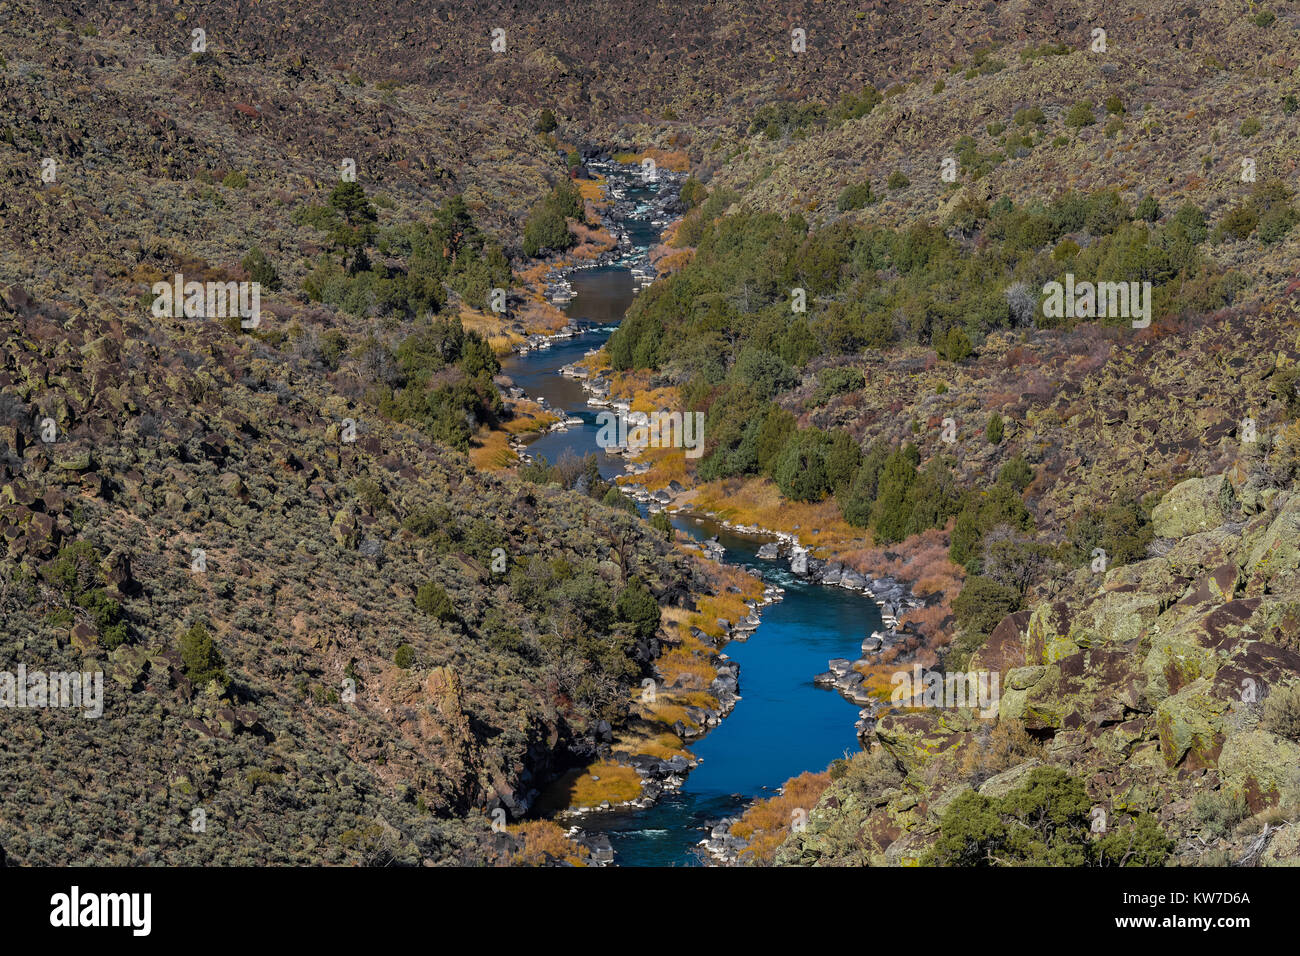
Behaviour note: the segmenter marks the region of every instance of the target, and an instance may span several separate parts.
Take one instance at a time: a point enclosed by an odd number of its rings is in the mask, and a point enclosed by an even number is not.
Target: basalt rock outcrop
[[[1159,555],[1098,574],[1082,570],[1049,600],[1007,618],[969,663],[972,670],[997,671],[1003,687],[996,717],[985,721],[968,709],[890,711],[880,716],[869,735],[872,754],[895,774],[873,792],[862,792],[861,782],[832,784],[803,832],[790,834],[777,862],[813,864],[852,860],[885,865],[918,860],[937,835],[941,810],[963,788],[1008,790],[1033,767],[1050,763],[1082,779],[1093,802],[1116,821],[1141,813],[1153,813],[1175,844],[1175,859],[1185,864],[1234,862],[1248,854],[1259,863],[1294,863],[1298,856],[1294,810],[1300,797],[1300,743],[1266,715],[1269,695],[1286,693],[1300,678],[1300,490],[1274,489],[1248,510],[1223,506],[1226,476],[1218,475],[1176,485],[1156,510],[1162,530],[1185,532],[1164,542]],[[990,738],[1012,726],[1027,731],[1034,755],[988,760]],[[1247,822],[1235,829],[1209,831],[1202,806],[1238,804]]]

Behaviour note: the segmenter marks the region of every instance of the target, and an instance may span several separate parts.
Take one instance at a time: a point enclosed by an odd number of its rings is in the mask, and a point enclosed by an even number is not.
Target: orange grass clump
[[[541,866],[561,859],[577,866],[585,866],[589,850],[570,839],[562,827],[552,821],[536,820],[513,825],[507,828],[510,833],[522,839],[523,846],[512,855],[509,861],[511,866]]]
[[[747,862],[770,865],[777,849],[789,834],[797,821],[804,821],[831,782],[829,771],[818,773],[806,772],[788,781],[779,795],[753,804],[731,828],[731,833],[750,844],[741,851],[740,857]]]

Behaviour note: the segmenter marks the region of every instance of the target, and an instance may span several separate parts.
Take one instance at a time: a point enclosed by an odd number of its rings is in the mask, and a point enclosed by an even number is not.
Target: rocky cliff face
[[[779,863],[823,864],[852,859],[879,865],[915,862],[938,837],[942,811],[970,788],[991,796],[1007,793],[1038,766],[1053,765],[1084,781],[1088,796],[1115,827],[1136,814],[1152,813],[1175,844],[1174,858],[1185,864],[1236,862],[1246,856],[1261,863],[1294,863],[1300,856],[1300,832],[1292,821],[1300,795],[1300,741],[1283,705],[1300,675],[1300,558],[1296,543],[1300,496],[1293,488],[1253,488],[1246,479],[1218,476],[1181,482],[1155,510],[1158,555],[1099,575],[1083,569],[1050,599],[1005,620],[971,662],[971,669],[998,672],[1003,689],[996,719],[983,720],[968,710],[898,712],[879,721],[863,768],[831,785],[801,833],[792,834],[778,855]],[[1023,732],[1019,745],[1005,744]]]

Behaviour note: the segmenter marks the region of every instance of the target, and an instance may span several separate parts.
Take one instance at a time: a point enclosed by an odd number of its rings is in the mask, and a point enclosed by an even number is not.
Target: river
[[[865,595],[839,588],[808,584],[789,573],[786,564],[759,559],[756,551],[768,538],[730,533],[704,518],[678,514],[673,526],[699,540],[716,535],[726,549],[725,561],[755,570],[766,582],[786,589],[783,599],[763,609],[760,625],[747,641],[727,644],[723,652],[740,664],[740,701],[721,725],[689,746],[700,761],[679,791],[668,792],[651,808],[601,811],[584,816],[581,826],[590,833],[607,833],[614,848],[616,864],[626,866],[702,865],[698,845],[720,819],[737,814],[754,798],[773,795],[784,781],[805,771],[823,771],[832,760],[860,750],[854,727],[857,709],[836,692],[816,687],[811,679],[833,658],[859,658],[862,639],[883,626],[877,605]],[[621,459],[606,456],[597,446],[595,416],[579,384],[558,374],[558,369],[602,344],[633,301],[634,285],[629,269],[617,265],[577,271],[570,278],[575,295],[564,311],[584,329],[583,334],[508,360],[503,369],[529,396],[544,396],[553,407],[583,419],[583,424],[542,436],[529,445],[529,452],[555,462],[567,449],[580,457],[595,452],[605,478],[622,473]],[[655,233],[640,222],[624,222],[630,235],[648,243]]]

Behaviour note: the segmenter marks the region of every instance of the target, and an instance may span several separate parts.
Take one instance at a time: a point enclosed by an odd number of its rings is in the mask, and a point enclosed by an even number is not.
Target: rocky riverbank
[[[780,587],[766,586],[760,599],[746,599],[743,603],[750,613],[734,622],[721,617],[714,621],[714,634],[696,625],[688,630],[702,647],[702,657],[716,675],[703,690],[716,702],[715,706],[689,705],[684,707],[685,718],[672,723],[671,732],[684,743],[699,739],[721,723],[734,709],[740,698],[740,666],[721,650],[732,641],[745,641],[759,627],[763,608],[779,600],[784,592]],[[687,753],[664,758],[614,746],[612,729],[607,725],[600,729],[601,739],[597,746],[597,757],[615,766],[630,768],[639,777],[640,791],[638,797],[618,803],[605,800],[594,806],[574,808],[559,814],[566,817],[581,817],[594,812],[624,807],[644,808],[652,805],[664,792],[681,788],[686,775],[699,763],[695,757]],[[682,678],[668,679],[656,669],[656,681],[646,700],[700,690],[687,684]],[[701,548],[705,556],[716,557],[706,549]]]
[[[927,606],[926,602],[914,594],[905,583],[891,576],[874,577],[860,572],[839,561],[814,558],[795,535],[747,525],[735,525],[710,515],[712,520],[737,533],[771,536],[778,539],[759,548],[758,557],[774,561],[786,561],[792,574],[814,584],[839,587],[860,592],[880,607],[883,628],[864,637],[861,646],[861,656],[855,660],[841,658],[828,661],[828,670],[813,677],[815,684],[835,690],[860,709],[855,728],[861,738],[873,732],[876,716],[886,707],[863,686],[864,671],[880,665],[882,656],[921,635],[909,625],[900,625],[899,617],[905,610]]]
[[[723,818],[713,826],[708,837],[700,842],[699,846],[715,864],[727,866],[735,864],[740,854],[748,844],[745,840],[733,834],[732,829],[739,820],[739,816]]]
[[[656,273],[650,261],[650,243],[636,237],[630,223],[639,220],[661,229],[678,218],[685,211],[679,194],[687,174],[657,168],[653,174],[657,187],[654,193],[635,199],[628,194],[634,180],[646,176],[640,169],[615,162],[605,153],[594,155],[585,162],[583,172],[604,177],[603,203],[592,205],[602,228],[613,239],[612,247],[580,262],[561,261],[541,278],[542,295],[553,309],[562,309],[570,304],[578,294],[570,281],[573,274],[580,271],[612,266],[628,267],[634,279],[634,294],[653,282]],[[506,399],[513,402],[529,400],[558,415],[560,420],[538,430],[511,436],[508,445],[521,461],[531,462],[532,458],[526,450],[529,441],[539,435],[564,430],[581,423],[580,419],[549,408],[544,398],[530,396],[504,375],[497,383]],[[541,351],[591,330],[570,319],[563,327],[551,332],[529,332],[521,326],[515,330],[524,337],[513,348],[513,354],[520,355]],[[558,373],[575,378],[573,366],[564,366]],[[598,399],[587,402],[594,406],[601,404]]]
[[[614,849],[608,835],[599,831],[600,813],[623,808],[648,810],[667,793],[682,789],[689,773],[700,764],[699,758],[687,751],[665,757],[614,746],[612,729],[604,726],[597,756],[604,767],[631,769],[639,782],[639,793],[635,798],[621,802],[603,801],[595,805],[569,809],[556,815],[557,820],[569,822],[568,837],[588,849],[590,864],[602,866],[615,863]],[[781,599],[783,589],[767,586],[760,600],[745,600],[749,613],[735,622],[720,618],[714,622],[714,634],[700,627],[691,627],[690,633],[704,649],[704,655],[716,674],[706,690],[717,703],[713,707],[693,705],[685,707],[685,719],[673,723],[672,733],[684,743],[699,739],[721,724],[740,700],[740,666],[720,650],[730,641],[744,641],[759,627],[761,609]],[[696,689],[665,680],[655,688],[655,695],[670,695]],[[701,551],[711,557],[718,557],[716,550],[702,547]]]
[[[620,482],[620,489],[652,510],[698,514],[735,533],[773,538],[758,550],[759,558],[786,563],[792,574],[811,583],[857,591],[878,604],[884,626],[863,637],[860,658],[831,660],[827,670],[813,677],[815,684],[835,690],[860,709],[855,727],[860,737],[871,734],[883,704],[864,688],[864,672],[881,664],[886,653],[901,660],[898,654],[923,636],[911,626],[899,622],[906,610],[927,607],[927,602],[913,593],[906,583],[888,575],[876,577],[859,571],[841,560],[816,558],[793,532],[778,531],[754,525],[733,523],[715,514],[687,505],[676,507],[675,503],[690,490],[679,482],[671,481],[663,488],[652,490],[637,481]],[[625,413],[630,410],[631,402],[610,399],[611,376],[607,370],[592,371],[580,362],[563,366],[559,373],[578,382],[588,396],[587,404],[596,407],[610,407]],[[633,477],[645,474],[652,466],[639,460],[638,449],[621,450],[625,475]]]
[[[663,643],[676,654],[678,663],[663,666],[664,657],[656,659],[654,682],[637,703],[647,720],[657,720],[683,745],[699,739],[721,723],[740,701],[740,667],[721,650],[731,641],[744,641],[759,627],[762,608],[780,599],[783,590],[771,586],[749,592],[734,584],[720,588],[722,613],[694,614],[694,619],[667,625]],[[647,809],[667,793],[681,788],[688,773],[699,763],[696,757],[675,745],[665,750],[663,739],[618,738],[613,728],[600,728],[594,763],[580,771],[579,779],[565,782],[572,805],[555,812],[555,819],[574,823],[569,836],[588,847],[594,862],[605,862],[608,838],[587,835],[585,822],[601,812],[624,808]],[[590,261],[560,267],[546,276],[546,287],[556,305],[571,300],[576,294],[568,279],[576,270],[611,265],[631,268],[636,279],[637,266],[647,262],[645,246],[630,246],[632,231],[622,225],[625,216],[661,215],[664,225],[678,202],[681,174],[660,172],[660,188],[651,200],[632,201],[614,169],[609,176],[610,205],[601,213],[603,225],[617,240],[615,248]],[[556,332],[531,336],[516,348],[516,353],[536,352],[587,331],[572,322]],[[541,397],[533,400],[560,417],[544,431],[561,431],[584,422],[564,409],[550,407]],[[513,436],[510,445],[519,460],[532,461],[526,436]],[[726,553],[715,540],[697,548],[702,556],[719,561]],[[510,380],[502,388],[515,401],[529,397]],[[705,667],[679,665],[683,649]],[[657,709],[672,700],[670,717],[657,716]],[[699,676],[706,666],[709,676]]]
[[[650,260],[651,243],[635,237],[630,222],[639,221],[661,230],[686,212],[681,199],[681,187],[687,174],[657,168],[650,174],[600,155],[587,161],[583,168],[584,172],[604,177],[603,202],[592,206],[600,221],[601,229],[612,239],[612,246],[580,262],[561,261],[541,278],[543,297],[553,306],[561,309],[569,305],[577,295],[569,278],[577,271],[612,266],[628,267],[634,281],[634,294],[653,282],[657,274]],[[564,328],[551,334],[534,333],[529,335],[514,351],[521,353],[549,347],[553,342],[575,336],[583,330],[571,323]],[[655,192],[636,198],[631,197],[630,190],[636,184],[647,184],[651,182],[658,184]]]

